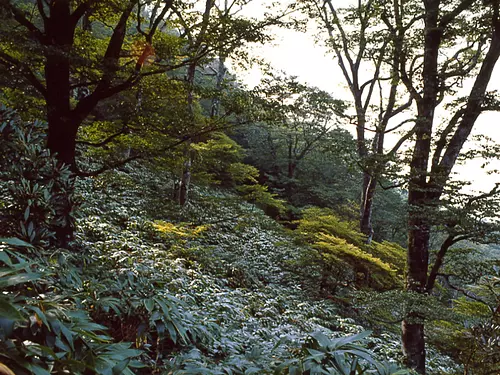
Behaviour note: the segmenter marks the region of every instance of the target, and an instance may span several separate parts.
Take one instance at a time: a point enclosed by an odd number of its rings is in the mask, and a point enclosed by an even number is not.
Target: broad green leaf
[[[112,374],[115,375],[119,375],[123,372],[130,362],[130,359],[128,358],[120,362],[112,368]]]
[[[28,247],[33,248],[33,245],[20,239],[13,237],[9,238],[0,238],[0,243],[5,243],[12,246],[23,247]]]
[[[23,320],[24,318],[17,308],[13,305],[6,299],[4,298],[0,298],[0,316],[1,318],[5,318],[13,320]]]

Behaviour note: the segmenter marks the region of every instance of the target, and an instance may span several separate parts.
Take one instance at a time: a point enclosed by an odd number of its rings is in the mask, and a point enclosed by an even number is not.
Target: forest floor
[[[80,187],[83,203],[77,243],[84,248],[98,267],[90,272],[119,280],[128,279],[136,290],[129,303],[147,303],[155,296],[162,296],[176,310],[171,322],[165,321],[171,340],[170,355],[164,356],[165,348],[151,348],[150,358],[172,370],[191,373],[210,368],[216,371],[231,369],[247,373],[271,372],[277,362],[297,352],[311,333],[320,331],[330,337],[341,337],[365,331],[352,317],[346,317],[331,299],[323,299],[311,290],[309,283],[298,271],[298,261],[306,249],[295,241],[293,234],[264,214],[261,210],[230,192],[219,189],[193,187],[189,205],[180,209],[172,199],[172,187],[168,178],[145,169],[130,169],[129,173],[115,172],[82,182]],[[395,361],[401,358],[399,339],[395,333],[380,333],[376,336],[367,337],[365,343],[378,359]],[[132,330],[118,335],[131,341],[137,330],[132,319],[129,327],[107,324],[113,330]],[[117,293],[101,291],[101,301]],[[159,334],[158,324],[151,323],[151,330]],[[99,280],[100,284],[109,285],[111,280]]]

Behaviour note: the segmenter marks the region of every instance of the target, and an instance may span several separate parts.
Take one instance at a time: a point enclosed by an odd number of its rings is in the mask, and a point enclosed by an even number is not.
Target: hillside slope
[[[40,309],[34,310],[18,302],[17,308],[31,314],[35,311],[32,331],[40,337],[55,335],[51,355],[64,359],[74,342],[55,328],[68,323],[90,347],[98,340],[102,345],[81,356],[84,363],[91,356],[102,374],[129,373],[133,368],[139,373],[218,374],[245,374],[299,371],[298,358],[308,359],[317,366],[334,351],[335,337],[343,337],[364,331],[363,327],[337,313],[338,309],[330,300],[315,299],[303,285],[305,281],[292,270],[306,247],[297,244],[293,237],[260,210],[229,192],[205,188],[196,188],[187,207],[180,209],[172,203],[169,179],[150,170],[136,167],[120,172],[110,172],[99,177],[80,181],[78,188],[82,203],[75,251],[55,250],[30,268],[46,278],[45,300],[36,299]],[[358,340],[380,360],[396,361],[400,357],[398,337],[390,334],[365,338],[363,334]],[[63,319],[55,312],[56,308],[88,314],[94,326],[81,314],[78,319],[87,325],[75,326],[73,313],[67,313]],[[16,366],[9,361],[26,354],[18,350],[4,361],[11,366]],[[109,348],[104,345],[110,342],[131,343],[125,346]],[[45,374],[45,362],[40,362],[35,373]],[[435,356],[440,368],[447,365],[443,357]],[[90,332],[103,331],[94,338]],[[53,342],[47,339],[45,348]],[[322,349],[323,357],[316,357]],[[371,356],[362,354],[370,361]],[[138,349],[124,349],[131,346]]]

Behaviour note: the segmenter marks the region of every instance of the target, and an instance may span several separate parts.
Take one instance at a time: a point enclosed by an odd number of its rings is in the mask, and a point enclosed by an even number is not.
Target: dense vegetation
[[[481,112],[498,110],[497,94],[486,89],[500,52],[500,4],[496,1],[361,1],[355,6],[340,8],[332,1],[301,0],[290,5],[274,4],[253,19],[245,14],[252,1],[104,0],[0,0],[0,375],[43,374],[358,374],[400,375],[413,373],[493,375],[500,371],[500,313],[499,186],[471,193],[451,173],[457,163],[480,157],[486,166],[498,156],[498,147],[487,135],[469,136]],[[254,45],[268,43],[280,27],[304,31],[314,21],[318,40],[333,52],[351,95],[333,95],[273,69],[251,53]],[[243,69],[259,64],[264,78],[255,88],[247,88],[227,66]],[[471,81],[471,92],[459,97],[455,86]],[[394,145],[387,144],[386,134],[400,132]],[[443,106],[452,114],[449,119],[435,115]],[[367,71],[374,75],[361,82]]]

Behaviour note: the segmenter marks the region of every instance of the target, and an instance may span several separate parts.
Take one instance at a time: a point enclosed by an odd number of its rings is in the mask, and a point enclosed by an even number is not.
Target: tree
[[[429,275],[429,242],[432,228],[439,220],[439,211],[451,189],[450,179],[452,171],[463,151],[478,117],[485,111],[498,109],[496,94],[486,91],[492,72],[500,55],[499,1],[460,0],[448,2],[438,0],[414,1],[382,0],[360,2],[346,13],[337,12],[330,1],[311,3],[315,6],[307,9],[321,21],[329,33],[330,41],[355,101],[358,140],[362,158],[366,153],[363,149],[366,116],[373,85],[383,81],[383,66],[391,72],[387,77],[389,91],[387,107],[378,107],[381,121],[375,137],[377,156],[383,156],[384,146],[380,141],[385,133],[384,120],[400,108],[414,108],[416,117],[405,119],[399,124],[410,121],[414,122],[413,128],[397,142],[396,146],[414,136],[415,142],[410,151],[408,186],[408,259],[406,289],[411,292],[425,295],[432,290],[434,269]],[[425,374],[424,316],[416,312],[409,312],[402,324],[402,340],[408,366]],[[375,73],[364,83],[360,82],[361,64],[367,56],[373,56],[375,61],[370,70]],[[399,107],[396,106],[397,92],[404,92],[411,97]],[[446,104],[449,117],[440,125],[439,109]],[[464,81],[472,84],[470,90],[462,89],[459,94],[466,92],[462,98],[456,98]],[[457,237],[443,243],[445,249]],[[355,32],[350,34],[355,19]],[[385,164],[374,163],[380,167]]]
[[[322,90],[299,83],[296,78],[270,74],[270,77],[263,80],[260,86],[256,89],[263,99],[263,108],[266,114],[263,119],[264,123],[256,126],[253,130],[253,135],[249,130],[245,135],[246,139],[252,149],[250,155],[257,163],[275,182],[275,188],[283,189],[288,200],[294,203],[292,198],[294,187],[298,182],[296,178],[299,167],[315,150],[326,150],[328,141],[337,135],[337,139],[341,139],[340,132],[337,128],[345,108],[343,101],[334,98],[328,93]],[[345,145],[346,150],[350,146]]]
[[[187,77],[194,76],[194,70],[214,56],[215,52],[226,51],[228,55],[246,42],[256,42],[266,40],[263,31],[266,26],[276,21],[279,17],[258,22],[226,14],[222,18],[215,0],[205,0],[203,9],[199,11],[199,1],[184,2],[172,0],[131,0],[124,2],[112,0],[101,1],[91,0],[72,1],[66,0],[36,1],[0,0],[0,9],[4,22],[1,30],[2,44],[0,51],[0,64],[6,68],[6,72],[20,82],[34,89],[45,104],[48,127],[47,147],[57,156],[61,163],[69,165],[74,173],[79,172],[75,158],[78,133],[95,109],[107,100],[136,86],[144,77],[156,75],[188,67]],[[112,165],[118,165],[141,156],[133,153]],[[231,6],[237,7],[245,5],[244,1],[234,0]],[[106,143],[117,136],[111,135],[99,143]],[[95,174],[110,167],[106,166],[90,174]],[[69,231],[63,237],[71,235]]]
[[[439,0],[430,0],[418,3],[395,0],[390,3],[394,11],[390,17],[387,12],[382,18],[390,32],[393,43],[398,44],[406,56],[406,60],[401,60],[398,68],[401,79],[416,104],[415,142],[411,152],[408,193],[409,213],[408,258],[406,287],[408,291],[425,294],[432,290],[432,280],[429,274],[429,241],[433,222],[429,217],[429,210],[439,207],[450,185],[451,173],[480,114],[488,110],[496,109],[494,96],[486,90],[500,53],[500,25],[498,1],[485,2],[466,0],[445,3]],[[425,359],[424,316],[410,312],[402,323],[402,340],[408,366],[425,374]],[[438,117],[436,109],[451,95],[456,94],[454,88],[466,79],[470,79],[472,84],[468,94],[457,100],[447,109],[453,113],[442,127],[438,128]]]
[[[387,150],[386,137],[389,133],[394,133],[413,121],[406,113],[410,109],[414,99],[410,94],[401,95],[401,79],[398,67],[406,59],[398,43],[391,43],[391,35],[387,29],[378,27],[384,8],[384,1],[360,1],[355,5],[338,9],[331,1],[303,0],[304,11],[319,24],[321,31],[319,38],[333,52],[352,97],[354,113],[351,117],[351,122],[356,128],[357,149],[360,166],[363,172],[360,208],[360,229],[367,237],[367,244],[371,241],[373,234],[372,217],[376,188],[386,172],[387,163],[394,157],[399,149],[413,134],[413,130],[405,131],[401,137]],[[370,140],[368,133],[374,134]]]

